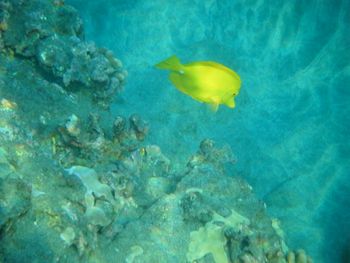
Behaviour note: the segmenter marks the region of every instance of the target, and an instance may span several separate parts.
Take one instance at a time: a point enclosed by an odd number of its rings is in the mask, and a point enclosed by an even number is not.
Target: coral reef
[[[84,122],[74,114],[68,117],[59,125],[57,125],[51,134],[52,142],[52,151],[56,157],[60,160],[60,163],[66,166],[77,164],[77,159],[80,159],[79,165],[89,165],[93,159],[95,163],[104,163],[120,159],[126,154],[138,150],[144,138],[148,132],[148,124],[135,114],[131,115],[128,122],[121,116],[116,117],[112,128],[106,131],[101,126],[99,122],[100,118],[98,114],[90,113]],[[133,120],[137,118],[137,123]]]
[[[213,140],[206,139],[202,141],[197,152],[190,157],[186,167],[178,167],[163,154],[159,146],[147,143],[146,139],[150,125],[137,114],[132,114],[127,118],[118,114],[105,114],[111,98],[120,91],[126,75],[119,60],[115,59],[110,52],[96,47],[93,43],[84,42],[82,24],[74,9],[59,1],[14,1],[0,1],[0,61],[0,117],[0,262],[165,262],[169,263],[188,262],[311,262],[305,252],[300,250],[294,252],[288,248],[278,223],[267,215],[266,206],[254,196],[252,189],[242,178],[229,175],[225,168],[227,164],[232,164],[236,161],[229,147],[217,148]]]
[[[130,247],[138,246],[143,250],[141,258],[136,257],[134,262],[157,262],[160,257],[165,262],[287,262],[288,254],[294,253],[288,249],[281,234],[281,230],[275,220],[271,220],[267,215],[265,205],[256,199],[250,186],[240,178],[229,176],[223,171],[223,167],[218,167],[218,163],[224,164],[228,160],[224,154],[221,160],[217,159],[212,164],[209,159],[197,162],[195,167],[191,167],[184,171],[172,182],[177,185],[171,192],[163,195],[144,213],[142,217],[127,225],[124,230],[118,236],[120,252],[117,259],[121,261],[130,254]],[[221,148],[216,148],[213,141],[210,140],[212,152],[221,152]],[[209,140],[204,140],[201,145],[206,144]],[[190,162],[194,159],[190,158]]]
[[[192,262],[203,257],[208,253],[212,255],[215,262],[220,263],[224,263],[228,261],[225,250],[227,239],[231,240],[231,238],[236,239],[239,237],[241,231],[249,225],[249,219],[244,217],[232,210],[230,216],[226,218],[216,214],[212,221],[205,224],[205,226],[201,227],[196,231],[191,232],[190,237],[190,242],[188,251],[187,255],[187,259]],[[236,253],[240,250],[240,246],[241,242],[238,242],[238,246],[233,249],[229,245],[228,249]],[[238,258],[235,256],[230,256],[230,258]],[[223,227],[228,228],[223,232]],[[236,231],[239,233],[234,233]]]
[[[46,72],[45,78],[52,80],[69,90],[78,90],[82,92],[88,92],[93,99],[101,105],[105,107],[109,106],[110,101],[113,96],[121,91],[127,74],[122,67],[122,63],[113,56],[112,52],[102,48],[97,48],[94,43],[89,43],[84,41],[83,25],[75,9],[67,5],[58,5],[53,1],[0,1],[1,10],[0,17],[0,37],[3,49],[17,56],[29,58],[39,66],[42,70]]]

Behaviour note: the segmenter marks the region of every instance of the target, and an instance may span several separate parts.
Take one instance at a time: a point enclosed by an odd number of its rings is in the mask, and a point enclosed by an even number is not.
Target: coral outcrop
[[[1,10],[0,17],[0,39],[4,50],[16,56],[28,58],[30,59],[45,72],[44,77],[68,90],[74,90],[90,94],[94,101],[107,108],[112,99],[115,95],[121,92],[127,73],[123,68],[121,61],[115,58],[111,51],[101,48],[96,47],[94,43],[84,41],[84,34],[82,22],[75,9],[67,5],[62,4],[58,4],[54,1],[43,1],[37,0],[33,1],[0,1]]]
[[[61,1],[19,0],[6,1],[0,0],[0,209],[0,262],[125,262],[130,263],[153,262],[168,263],[191,262],[221,263],[232,262],[311,262],[303,250],[294,251],[288,248],[277,221],[268,216],[265,205],[254,196],[252,189],[243,179],[229,174],[225,167],[234,164],[235,159],[229,147],[216,147],[214,141],[206,139],[201,142],[199,149],[189,160],[187,166],[179,167],[163,154],[159,146],[146,142],[150,125],[137,114],[131,114],[128,118],[116,113],[106,112],[110,99],[121,90],[126,74],[120,62],[108,51],[84,41],[82,24],[75,10]]]

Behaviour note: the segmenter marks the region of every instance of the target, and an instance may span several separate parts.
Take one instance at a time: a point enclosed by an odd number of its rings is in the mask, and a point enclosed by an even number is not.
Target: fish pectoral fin
[[[217,112],[219,107],[219,103],[211,102],[208,103],[208,104],[211,111],[213,112]]]
[[[211,98],[209,103],[208,101],[208,103],[209,105],[211,110],[214,112],[216,112],[218,109],[220,103],[220,99],[216,97],[213,98]]]
[[[214,103],[209,103],[209,108],[210,106],[211,111],[216,112],[217,112],[219,105],[220,104]]]
[[[227,101],[226,104],[229,108],[234,108],[235,106],[235,102],[233,97]]]

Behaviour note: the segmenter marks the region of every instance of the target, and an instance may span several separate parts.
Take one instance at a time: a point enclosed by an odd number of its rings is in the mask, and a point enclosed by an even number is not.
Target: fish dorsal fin
[[[230,74],[231,75],[233,75],[236,79],[240,80],[240,78],[237,73],[232,70],[229,68],[221,64],[215,62],[209,61],[202,61],[200,62],[195,62],[187,64],[184,65],[187,66],[192,66],[199,65],[213,67],[224,71]]]

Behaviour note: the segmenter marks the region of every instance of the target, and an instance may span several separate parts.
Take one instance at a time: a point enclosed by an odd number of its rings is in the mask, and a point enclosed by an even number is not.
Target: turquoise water
[[[300,247],[318,263],[350,263],[350,29],[350,1],[312,1],[156,0],[102,0],[98,1],[68,0],[66,4],[59,0],[0,0],[0,262],[133,262],[176,263],[189,261],[204,262],[253,261],[286,262],[287,252],[300,257],[306,253],[297,251]],[[175,54],[184,62],[208,60],[219,62],[235,70],[243,82],[233,110],[222,105],[215,114],[204,105],[181,93],[170,83],[167,72],[156,69],[153,65]],[[111,53],[98,47],[107,47],[124,65],[129,75],[124,86],[125,70]],[[75,12],[68,4],[74,5],[83,19],[83,24]],[[88,44],[81,38],[85,31],[85,40],[95,42]],[[235,160],[233,164],[229,148],[233,151]]]
[[[339,262],[343,247],[350,236],[350,193],[349,172],[350,142],[349,138],[350,120],[350,32],[348,28],[350,20],[350,1],[231,1],[225,0],[183,1],[88,1],[67,1],[77,7],[85,23],[86,38],[110,49],[122,60],[129,73],[125,91],[114,107],[115,112],[139,112],[152,125],[149,141],[158,143],[167,155],[181,163],[197,146],[202,138],[212,138],[221,143],[230,144],[238,161],[232,172],[245,178],[252,185],[259,197],[267,203],[271,215],[280,219],[287,236],[287,240],[292,247],[304,247],[315,258],[315,262]],[[153,65],[173,54],[177,55],[183,62],[202,60],[213,60],[224,64],[235,70],[241,77],[243,84],[234,111],[222,106],[216,114],[211,113],[206,107],[177,91],[168,81],[166,73],[155,69]]]

